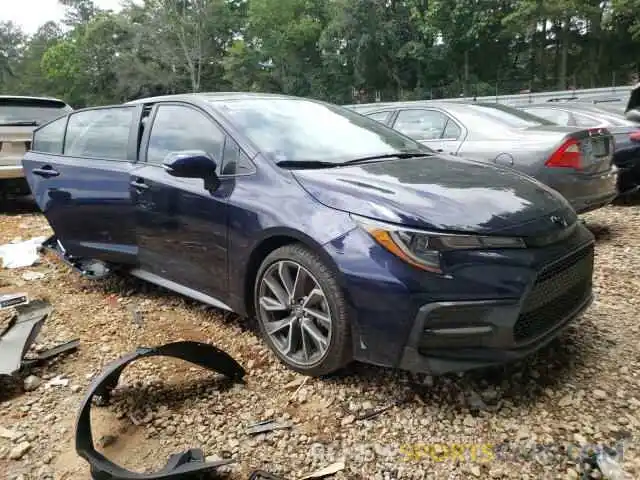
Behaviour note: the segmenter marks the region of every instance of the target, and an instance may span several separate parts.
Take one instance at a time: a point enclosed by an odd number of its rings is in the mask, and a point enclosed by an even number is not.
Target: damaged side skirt
[[[97,396],[103,402],[108,402],[111,392],[117,385],[122,372],[126,366],[138,359],[156,356],[164,356],[180,359],[221,374],[236,382],[241,382],[245,374],[244,369],[228,354],[212,345],[189,341],[182,341],[151,348],[140,348],[110,363],[102,373],[92,383],[88,392],[82,402],[76,426],[76,452],[90,464],[91,475],[94,480],[130,480],[199,479],[203,473],[213,472],[219,467],[233,462],[233,460],[224,460],[213,462],[207,462],[201,449],[191,449],[183,453],[171,455],[163,469],[155,473],[147,474],[132,472],[115,464],[95,450],[91,428],[90,414],[92,399]]]

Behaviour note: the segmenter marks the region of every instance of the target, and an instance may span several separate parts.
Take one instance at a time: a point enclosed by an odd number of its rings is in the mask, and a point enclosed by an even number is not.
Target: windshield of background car
[[[376,121],[360,115],[338,106],[308,100],[283,98],[277,99],[261,99],[230,100],[214,104],[232,122],[237,129],[256,145],[261,152],[276,162],[287,161],[315,161],[339,163],[353,159],[372,156],[402,153],[420,153],[431,154],[432,150],[400,134]]]
[[[541,118],[517,109],[498,104],[494,105],[482,105],[472,104],[467,106],[470,111],[510,128],[524,128],[547,125],[555,125],[551,121]]]
[[[44,99],[16,98],[0,98],[0,125],[7,125],[33,122],[38,125],[45,123],[73,110],[68,105],[60,101]]]

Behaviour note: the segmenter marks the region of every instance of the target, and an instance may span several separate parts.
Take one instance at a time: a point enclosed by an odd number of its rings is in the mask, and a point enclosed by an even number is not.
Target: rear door
[[[393,125],[394,129],[428,146],[436,151],[456,155],[462,143],[464,131],[461,125],[456,122],[453,118],[440,111],[432,109],[418,109],[417,108],[400,110],[397,115]]]
[[[136,162],[137,127],[141,106],[116,106],[80,110],[40,128],[34,132],[32,150],[24,157],[23,166],[32,191],[39,206],[46,216],[58,238],[67,252],[77,257],[99,259],[109,262],[136,264],[136,244],[134,211],[130,193],[130,173]]]
[[[141,148],[140,157],[144,162],[134,173],[132,180],[136,217],[137,240],[139,247],[139,270],[133,273],[152,282],[163,284],[173,282],[172,288],[194,297],[193,291],[205,294],[216,299],[225,297],[227,292],[227,200],[233,188],[233,183],[221,179],[221,186],[213,192],[205,189],[203,179],[187,178],[177,178],[168,174],[162,166],[164,159],[171,153],[193,150],[205,151],[215,159],[219,172],[223,152],[231,140],[209,114],[193,106],[180,103],[161,103],[155,106],[146,125]],[[216,304],[214,300],[200,298],[206,302]],[[179,287],[189,288],[190,293]]]

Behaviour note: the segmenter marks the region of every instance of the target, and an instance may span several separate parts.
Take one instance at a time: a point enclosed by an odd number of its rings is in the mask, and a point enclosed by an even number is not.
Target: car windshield
[[[6,125],[26,123],[30,123],[39,125],[45,123],[58,117],[71,110],[71,108],[63,102],[54,100],[21,98],[13,98],[0,98],[0,125]]]
[[[554,123],[545,119],[541,118],[518,109],[498,104],[490,105],[471,104],[467,106],[472,110],[480,114],[488,116],[493,120],[506,126],[512,128],[525,128],[546,125],[554,125]]]
[[[267,156],[276,162],[320,162],[341,163],[352,159],[406,153],[420,153],[431,154],[432,150],[400,134],[376,121],[360,115],[338,106],[304,99],[280,98],[230,100],[223,103],[213,102],[233,124]]]

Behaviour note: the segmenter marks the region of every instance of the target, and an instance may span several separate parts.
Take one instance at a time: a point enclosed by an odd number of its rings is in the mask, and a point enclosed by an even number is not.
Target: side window
[[[240,148],[239,146],[231,137],[227,136],[224,143],[223,164],[221,171],[221,175],[240,175],[252,173],[255,171],[254,165],[244,152]]]
[[[178,105],[160,105],[158,109],[152,124],[147,153],[147,162],[155,164],[161,164],[169,153],[190,150],[201,150],[211,155],[218,165],[218,171],[221,163],[225,134],[204,113],[189,107]]]
[[[586,115],[580,114],[574,112],[572,113],[575,123],[575,125],[581,127],[595,127],[600,126],[602,122],[598,121],[598,120]]]
[[[417,110],[401,110],[399,113],[394,125],[395,129],[414,139],[427,140],[440,139],[444,131],[448,118],[443,114],[434,110]]]
[[[531,109],[525,109],[526,112],[532,115],[545,119],[554,123],[558,125],[566,126],[570,125],[571,121],[570,115],[566,112],[562,110],[551,109],[543,108],[533,108]]]
[[[443,139],[452,140],[456,140],[461,136],[462,132],[461,128],[452,120],[448,119],[443,135]]]
[[[387,120],[389,116],[390,112],[386,111],[382,112],[377,112],[369,114],[366,114],[366,116],[381,123],[386,123]]]
[[[42,127],[34,132],[31,150],[38,152],[56,154],[61,154],[62,150],[66,124],[67,122],[67,117],[65,116],[54,121]]]
[[[128,161],[128,153],[130,130],[134,119],[135,107],[112,107],[78,112],[70,115],[65,139],[64,154],[69,156],[118,160]]]

